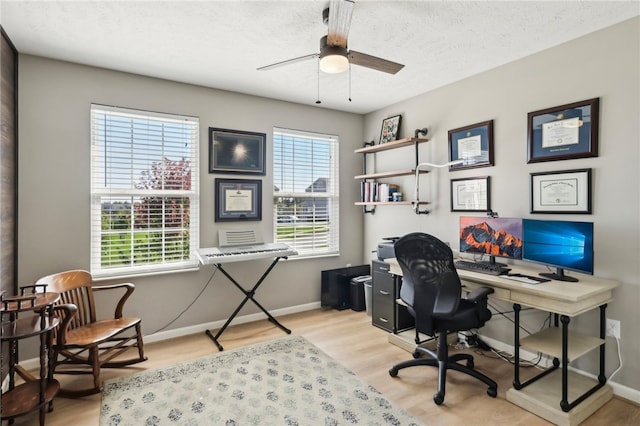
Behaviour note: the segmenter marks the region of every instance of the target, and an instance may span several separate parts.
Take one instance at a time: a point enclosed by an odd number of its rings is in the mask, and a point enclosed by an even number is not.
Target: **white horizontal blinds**
[[[338,139],[336,136],[276,128],[273,134],[274,207],[274,241],[286,243],[296,248],[300,255],[323,255],[339,253],[339,213]]]
[[[195,250],[198,246],[199,205],[198,190],[198,153],[199,125],[198,118],[133,110],[97,105],[91,105],[92,172],[91,191],[92,196],[91,219],[91,270],[95,276],[126,275],[157,272],[196,266]]]

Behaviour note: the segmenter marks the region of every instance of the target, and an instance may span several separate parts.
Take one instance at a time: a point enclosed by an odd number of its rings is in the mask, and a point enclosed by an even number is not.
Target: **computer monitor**
[[[459,247],[460,253],[464,253],[488,255],[489,259],[488,263],[495,264],[495,258],[498,257],[516,259],[521,259],[522,255],[522,219],[518,218],[501,218],[460,216],[460,243]]]
[[[577,278],[565,275],[564,270],[570,270],[592,275],[594,266],[593,237],[594,228],[592,222],[562,221],[523,219],[523,260],[539,263],[557,268],[555,273],[539,273],[543,276],[556,280],[578,282]]]

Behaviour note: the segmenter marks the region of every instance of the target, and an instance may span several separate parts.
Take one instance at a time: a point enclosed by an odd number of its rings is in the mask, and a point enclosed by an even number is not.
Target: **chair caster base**
[[[444,395],[440,393],[437,393],[433,395],[433,399],[436,405],[441,405],[444,401]]]
[[[398,369],[394,368],[391,368],[389,371],[389,375],[392,377],[397,377],[398,373]]]
[[[495,388],[488,388],[487,393],[489,396],[494,398],[497,397],[497,389]]]

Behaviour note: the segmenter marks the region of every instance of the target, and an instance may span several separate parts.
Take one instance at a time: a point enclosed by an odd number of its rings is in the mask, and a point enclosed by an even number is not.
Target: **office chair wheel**
[[[436,405],[441,405],[444,401],[444,394],[440,393],[437,393],[433,395],[433,399]]]
[[[497,389],[495,388],[488,388],[487,393],[490,396],[494,398],[497,397]]]
[[[389,375],[392,377],[396,377],[398,374],[398,369],[394,367],[392,367],[389,371]]]

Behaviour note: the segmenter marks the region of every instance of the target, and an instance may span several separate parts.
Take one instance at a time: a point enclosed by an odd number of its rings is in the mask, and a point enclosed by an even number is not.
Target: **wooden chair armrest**
[[[117,284],[108,285],[100,286],[92,286],[92,289],[94,292],[98,291],[118,289],[122,288],[126,290],[122,297],[120,299],[116,307],[114,314],[115,319],[122,318],[123,308],[125,303],[135,289],[135,285],[132,283],[119,283]]]
[[[72,304],[62,304],[60,305],[55,305],[53,308],[54,313],[61,318],[61,322],[58,327],[56,338],[57,344],[59,348],[63,347],[66,340],[66,334],[67,328],[70,322],[77,312],[78,309],[76,305]]]

